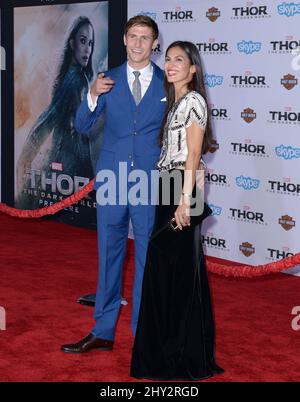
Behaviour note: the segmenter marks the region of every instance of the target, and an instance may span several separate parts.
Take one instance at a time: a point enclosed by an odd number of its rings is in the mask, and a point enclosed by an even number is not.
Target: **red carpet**
[[[95,292],[97,277],[96,232],[49,221],[36,221],[20,220],[0,215],[0,239],[1,243],[0,260],[0,305],[6,309],[7,321],[6,331],[0,331],[0,381],[131,381],[129,374],[130,355],[133,339],[130,330],[130,304],[122,309],[118,325],[114,351],[110,352],[95,351],[82,355],[69,355],[61,353],[59,349],[61,344],[77,341],[88,333],[93,325],[92,308],[75,304],[78,295]],[[256,279],[231,279],[210,275],[210,280],[215,312],[217,340],[217,361],[226,370],[225,374],[213,378],[206,381],[300,381],[300,333],[291,328],[291,309],[300,304],[300,278],[282,274],[274,276]],[[129,241],[124,283],[124,295],[131,303],[132,266],[132,241]]]

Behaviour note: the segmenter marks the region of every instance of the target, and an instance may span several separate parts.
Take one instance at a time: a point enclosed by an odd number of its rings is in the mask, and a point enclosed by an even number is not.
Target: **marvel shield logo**
[[[294,75],[290,74],[286,74],[288,75],[284,75],[284,76],[281,80],[281,84],[288,90],[290,90],[294,88],[298,83],[298,82],[297,78]]]
[[[220,12],[217,8],[213,7],[209,8],[206,14],[207,18],[212,22],[215,22],[220,16]]]
[[[252,244],[248,242],[244,242],[239,246],[239,250],[247,257],[251,256],[255,251],[255,249],[252,245]]]
[[[213,139],[211,142],[210,149],[209,147],[209,152],[212,153],[217,152],[215,151],[219,149],[219,145],[216,140]]]
[[[241,114],[241,116],[244,120],[245,122],[250,123],[255,119],[256,119],[256,114],[253,109],[250,108],[246,108]]]
[[[295,226],[295,222],[292,217],[288,215],[284,215],[279,219],[279,223],[286,231],[290,230]]]

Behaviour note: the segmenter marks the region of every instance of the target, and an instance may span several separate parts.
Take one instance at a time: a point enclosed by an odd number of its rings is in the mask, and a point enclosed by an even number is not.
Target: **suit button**
[[[132,155],[130,153],[128,156],[129,159],[132,159]]]
[[[138,133],[135,131],[133,134],[136,136]]]

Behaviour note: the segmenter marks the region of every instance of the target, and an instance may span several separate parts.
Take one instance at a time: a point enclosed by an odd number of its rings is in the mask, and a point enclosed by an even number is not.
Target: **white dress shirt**
[[[153,67],[151,63],[150,63],[145,67],[142,69],[138,70],[134,69],[127,63],[127,79],[130,90],[132,93],[133,80],[134,82],[135,77],[133,73],[133,71],[139,71],[140,73],[139,79],[141,83],[141,91],[142,99],[145,94],[151,82],[153,74]],[[88,106],[91,112],[93,112],[97,105],[98,96],[94,103],[91,96],[90,91],[89,89],[87,96]]]

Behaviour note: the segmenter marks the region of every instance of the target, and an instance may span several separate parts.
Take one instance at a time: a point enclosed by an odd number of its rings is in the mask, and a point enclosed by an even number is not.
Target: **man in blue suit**
[[[128,195],[136,183],[128,182],[128,175],[138,168],[148,179],[148,191],[150,186],[150,176],[156,165],[160,153],[158,136],[166,105],[163,84],[163,71],[156,65],[150,61],[152,50],[157,46],[158,30],[157,23],[147,16],[135,16],[128,21],[125,27],[124,42],[127,52],[127,60],[124,64],[98,76],[92,85],[88,95],[78,109],[75,122],[76,130],[82,134],[87,134],[98,119],[100,114],[104,113],[106,122],[102,147],[96,169],[97,173],[95,187],[97,191],[97,217],[99,264],[99,277],[94,314],[96,323],[90,334],[77,343],[62,346],[61,351],[68,353],[83,353],[92,349],[109,350],[113,348],[116,324],[122,298],[122,274],[127,242],[129,219],[132,223],[135,249],[135,267],[131,324],[134,335],[138,319],[144,268],[148,243],[154,221],[155,206],[150,203],[151,193],[140,195],[140,204],[130,202]],[[107,205],[99,204],[107,170],[113,172],[117,186],[113,195],[114,201]]]

